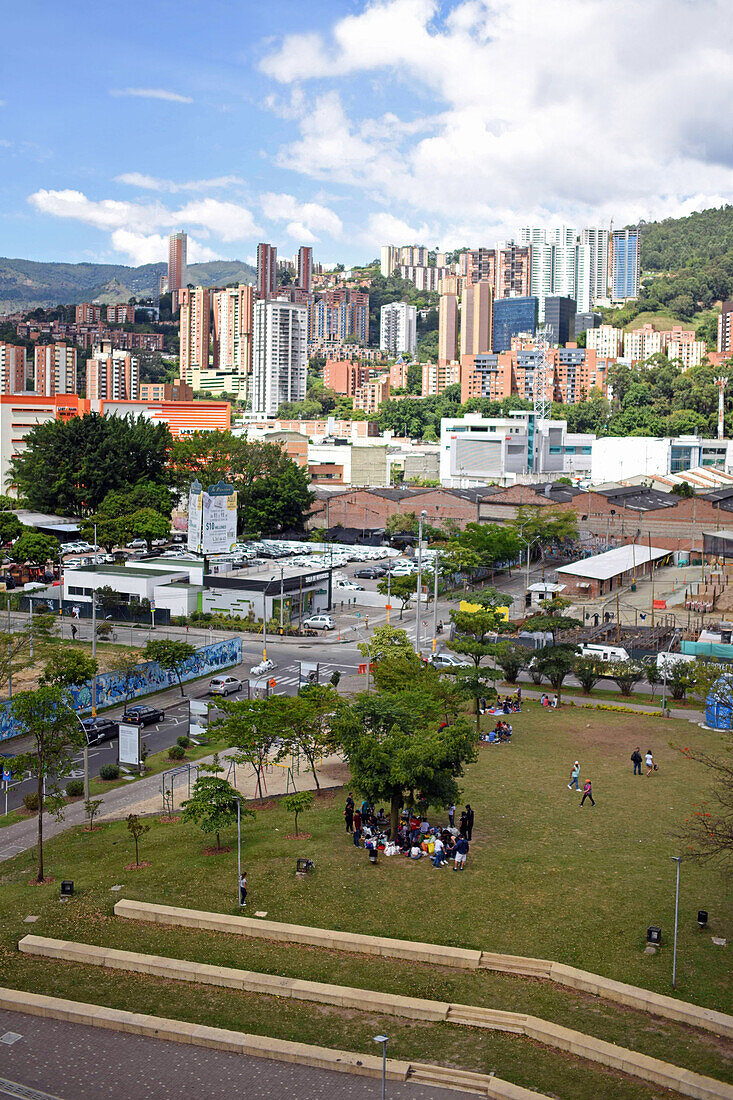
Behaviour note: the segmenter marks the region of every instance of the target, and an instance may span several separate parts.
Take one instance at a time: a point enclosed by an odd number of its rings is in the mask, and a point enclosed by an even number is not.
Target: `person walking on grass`
[[[450,828],[455,828],[455,814],[456,808],[454,803],[449,807],[448,816],[449,824]]]
[[[466,839],[471,842],[472,839],[472,833],[474,825],[475,814],[470,804],[466,804],[466,822],[467,826],[466,833]]]
[[[632,753],[630,758],[633,764],[633,775],[641,775],[642,755],[638,746]]]
[[[353,822],[353,842],[355,846],[359,847],[359,843],[361,834],[362,822],[362,817],[360,811],[358,810],[354,813]]]
[[[568,782],[568,789],[573,789],[579,792],[579,780],[580,766],[579,761],[576,760],[573,765],[571,772],[571,779],[569,784]]]
[[[657,770],[657,766],[654,761],[653,754],[650,748],[645,755],[645,762],[647,769],[646,774],[648,778],[653,772]]]
[[[352,795],[348,795],[344,812],[345,824],[346,832],[349,833],[353,831],[354,811],[354,803]]]
[[[463,871],[465,868],[466,858],[470,848],[469,843],[465,836],[461,835],[456,842],[453,850],[454,854],[454,871]]]
[[[239,880],[239,903],[241,907],[246,907],[247,887],[247,880],[246,876],[247,872],[243,871]]]
[[[468,825],[467,814],[465,810],[461,812],[459,827],[459,831],[460,837],[465,838],[467,837],[468,829]]]
[[[581,800],[580,806],[582,807],[586,799],[586,798],[590,800],[591,806],[595,806],[595,801],[593,797],[592,790],[592,785],[590,779],[589,779],[584,782],[583,796]]]

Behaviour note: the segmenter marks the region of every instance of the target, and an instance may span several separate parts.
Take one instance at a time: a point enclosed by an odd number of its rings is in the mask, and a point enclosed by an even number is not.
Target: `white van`
[[[692,663],[697,659],[696,656],[674,652],[665,651],[657,654],[656,661],[657,670],[664,674],[669,675],[674,665],[681,663]]]
[[[590,643],[580,644],[579,650],[582,657],[594,659],[602,663],[611,663],[630,660],[630,655],[624,647]]]

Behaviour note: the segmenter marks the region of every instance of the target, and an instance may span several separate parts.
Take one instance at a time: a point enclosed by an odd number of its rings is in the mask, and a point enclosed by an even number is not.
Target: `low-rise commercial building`
[[[705,439],[691,435],[675,437],[606,437],[595,440],[592,453],[591,480],[594,484],[610,484],[641,476],[669,474],[694,467],[720,465],[727,472],[733,471],[733,440]]]
[[[670,562],[672,557],[669,551],[663,548],[631,543],[556,569],[558,581],[565,585],[564,597],[591,599],[608,594],[632,582],[641,576],[651,573],[652,569]]]

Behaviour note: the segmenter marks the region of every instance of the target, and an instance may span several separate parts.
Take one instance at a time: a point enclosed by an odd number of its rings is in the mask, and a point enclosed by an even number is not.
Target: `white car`
[[[241,690],[242,684],[241,680],[233,676],[220,676],[211,679],[209,683],[209,694],[217,694],[224,697]]]
[[[334,587],[340,590],[364,591],[363,585],[350,581],[337,581]]]
[[[270,659],[265,659],[250,669],[250,674],[256,677],[263,676],[273,671],[276,667],[275,662]]]
[[[436,669],[466,668],[471,667],[471,662],[449,653],[441,652],[432,655],[428,660]]]
[[[331,616],[326,614],[316,614],[309,617],[302,621],[303,626],[310,629],[316,629],[331,630],[335,629],[335,623]]]

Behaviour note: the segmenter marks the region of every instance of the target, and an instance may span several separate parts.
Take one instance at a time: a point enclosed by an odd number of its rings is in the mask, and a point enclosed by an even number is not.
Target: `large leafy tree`
[[[317,768],[320,758],[333,750],[337,745],[331,730],[331,722],[338,700],[337,692],[329,685],[314,684],[301,687],[296,697],[286,697],[284,719],[286,726],[284,733],[291,753],[301,753],[306,760],[314,778],[316,789],[320,789]]]
[[[223,480],[232,484],[238,493],[238,519],[240,531],[265,535],[275,534],[285,529],[302,527],[312,501],[308,472],[295,464],[278,444],[253,441],[224,432],[196,433],[175,443],[171,451],[171,468],[180,489],[185,492],[195,478],[206,486]]]
[[[18,518],[11,511],[0,511],[0,544],[6,544],[22,535],[25,529]]]
[[[495,681],[501,678],[501,673],[495,668],[483,666],[481,662],[495,652],[497,634],[504,625],[501,616],[494,610],[488,608],[475,612],[451,611],[451,619],[455,627],[455,637],[448,645],[453,651],[469,660],[473,667],[465,669],[458,669],[456,674],[457,680],[465,694],[473,698],[475,707],[476,732],[478,736],[480,725],[480,700],[490,692]]]
[[[389,595],[391,599],[397,599],[400,603],[400,610],[399,619],[402,620],[404,611],[415,595],[417,590],[417,574],[413,574],[405,576],[397,576],[393,578],[381,578],[376,588],[381,595]]]
[[[531,546],[530,553],[538,553],[542,558],[546,548],[561,546],[569,541],[576,541],[578,537],[578,514],[573,508],[566,509],[558,505],[524,506],[518,508],[516,517],[511,526],[517,538],[517,542],[526,553],[527,541],[531,544],[536,540],[535,545]]]
[[[9,554],[13,561],[21,564],[27,562],[40,566],[45,565],[49,560],[58,561],[60,544],[58,539],[52,536],[47,536],[35,531],[26,530],[17,540],[11,548]]]
[[[35,779],[38,799],[37,820],[37,881],[42,882],[44,878],[43,833],[43,814],[45,809],[59,818],[63,818],[64,791],[60,783],[68,771],[75,753],[82,744],[84,735],[76,716],[68,706],[65,692],[57,686],[45,685],[33,691],[26,691],[15,696],[10,705],[10,713],[20,735],[29,739],[30,748],[14,757],[14,767],[20,775],[29,770]]]
[[[97,511],[85,519],[80,528],[85,538],[93,538],[96,533],[96,540],[110,550],[115,546],[125,544],[130,537],[145,538],[149,550],[154,539],[167,537],[169,533],[173,499],[173,494],[165,485],[148,482],[141,482],[127,489],[115,489],[106,494]]]
[[[554,646],[557,641],[557,635],[562,632],[583,626],[582,620],[565,615],[564,611],[571,605],[568,599],[556,598],[550,601],[545,601],[541,609],[529,616],[525,621],[525,628],[530,631],[543,632],[549,632],[552,636]]]
[[[577,654],[576,646],[560,644],[547,647],[537,652],[533,659],[533,668],[543,677],[547,679],[557,694],[558,703],[561,701],[561,693],[564,680],[574,671]]]
[[[371,803],[385,801],[390,805],[391,835],[396,836],[401,805],[415,805],[419,798],[422,805],[445,806],[457,801],[459,796],[457,781],[463,774],[465,765],[475,760],[475,744],[470,725],[463,718],[441,728],[442,716],[440,702],[433,696],[418,689],[393,693],[361,694],[350,701],[340,700],[333,722],[333,733],[345,751],[354,784]]]
[[[286,696],[272,696],[266,699],[223,699],[217,704],[222,716],[213,725],[235,751],[232,757],[237,764],[251,766],[255,772],[258,795],[261,801],[264,795],[263,784],[264,770],[268,764],[280,763],[286,752],[284,727],[285,717],[284,711],[288,703]]]
[[[30,507],[46,512],[85,516],[97,511],[108,492],[117,489],[126,490],[142,481],[165,485],[171,483],[167,457],[173,441],[167,425],[155,424],[143,418],[104,416],[94,413],[80,417],[51,421],[35,426],[25,438],[25,449],[13,459],[8,479],[27,500]]]

